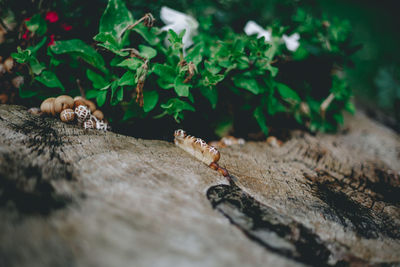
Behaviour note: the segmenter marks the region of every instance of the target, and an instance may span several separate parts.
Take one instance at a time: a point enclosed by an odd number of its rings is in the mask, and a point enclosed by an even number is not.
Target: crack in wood
[[[367,239],[377,239],[383,235],[395,239],[400,239],[400,225],[394,221],[391,217],[387,215],[381,209],[378,213],[364,203],[372,202],[372,206],[378,201],[382,202],[384,207],[390,205],[384,201],[387,197],[375,193],[376,190],[381,191],[381,186],[378,184],[384,182],[378,177],[378,183],[372,183],[365,175],[359,181],[365,185],[361,188],[330,177],[327,173],[319,172],[317,177],[312,177],[306,176],[310,182],[308,183],[314,195],[320,199],[326,205],[315,204],[313,208],[317,208],[321,211],[325,218],[340,224],[346,229],[354,231],[360,236]],[[389,183],[385,183],[384,188],[386,190],[394,192],[400,188],[392,187]],[[361,194],[361,200],[355,200],[350,196]],[[397,200],[400,196],[388,195]],[[357,178],[353,177],[348,180],[353,181]]]
[[[329,257],[332,255],[330,251],[317,236],[304,226],[281,214],[271,208],[260,203],[239,188],[235,184],[229,185],[219,185],[211,187],[207,192],[207,196],[213,207],[229,219],[231,223],[237,226],[248,237],[269,250],[301,262],[314,265],[323,266],[328,265]]]
[[[329,243],[324,241],[309,228],[287,216],[280,213],[274,209],[259,202],[236,186],[234,183],[230,185],[216,185],[208,189],[207,196],[213,207],[227,217],[231,223],[237,227],[249,238],[269,250],[299,262],[314,266],[346,266],[354,264],[369,265],[370,263],[347,252],[347,247],[338,243]],[[372,264],[374,266],[394,265],[399,263],[390,263]],[[365,225],[372,223],[366,219],[362,222],[362,226],[369,227]]]

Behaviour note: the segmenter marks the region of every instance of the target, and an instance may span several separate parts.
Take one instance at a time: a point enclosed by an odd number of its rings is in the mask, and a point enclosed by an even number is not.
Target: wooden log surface
[[[336,135],[319,134],[315,136],[297,130],[281,147],[272,147],[264,142],[248,142],[242,146],[233,146],[221,149],[220,165],[228,169],[237,182],[230,183],[222,176],[178,148],[171,142],[137,139],[108,132],[82,129],[75,125],[68,125],[54,118],[45,118],[29,114],[25,107],[0,105],[0,266],[301,266],[305,265],[328,266],[400,265],[400,138],[396,133],[369,119],[360,112],[353,117],[346,117],[346,126]]]

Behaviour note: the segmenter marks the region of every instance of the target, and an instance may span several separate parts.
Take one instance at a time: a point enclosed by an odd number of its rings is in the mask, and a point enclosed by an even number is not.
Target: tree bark
[[[318,134],[314,136],[295,130],[290,139],[280,147],[272,147],[264,142],[249,142],[242,146],[232,146],[221,150],[220,165],[226,168],[236,179],[231,184],[221,175],[178,148],[171,142],[137,139],[108,132],[82,129],[55,119],[30,115],[24,107],[0,105],[0,266],[269,266],[315,266],[400,264],[400,139],[397,134],[359,113],[353,117],[346,117],[347,125],[337,135]]]

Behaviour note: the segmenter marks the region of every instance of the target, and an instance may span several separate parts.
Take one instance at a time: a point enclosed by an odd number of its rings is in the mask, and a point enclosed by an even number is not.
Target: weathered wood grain
[[[225,178],[168,142],[136,139],[109,132],[85,131],[76,126],[65,124],[55,119],[32,116],[22,107],[1,105],[0,110],[0,266],[273,266],[385,264],[400,264],[400,140],[398,135],[360,114],[348,119],[348,129],[335,135],[311,135],[297,131],[281,148],[273,148],[261,142],[222,149],[220,163],[237,178],[236,184],[229,184]]]

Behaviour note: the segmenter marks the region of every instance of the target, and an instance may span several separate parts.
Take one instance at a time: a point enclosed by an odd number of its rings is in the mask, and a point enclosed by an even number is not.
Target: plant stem
[[[325,118],[325,114],[326,110],[334,99],[335,97],[333,93],[330,93],[328,97],[321,103],[320,108],[320,113],[323,118]]]
[[[144,24],[148,27],[152,27],[154,22],[154,17],[150,14],[152,13],[148,13],[134,23],[125,27],[121,33],[119,37],[120,39],[124,33],[128,30],[130,30],[135,27],[139,24],[144,21]],[[148,20],[149,21],[146,21],[144,20]]]
[[[122,51],[130,51],[131,53],[131,57],[133,53],[133,56],[138,58],[144,61],[148,60],[146,58],[141,56],[138,50],[134,48],[126,48],[119,50]]]
[[[134,24],[127,26],[126,30],[130,30],[136,26],[140,23],[145,19],[145,16],[143,16],[143,17],[134,23]]]
[[[76,79],[76,82],[80,92],[81,96],[86,99],[85,91],[84,90],[82,86],[81,87],[80,79]]]

